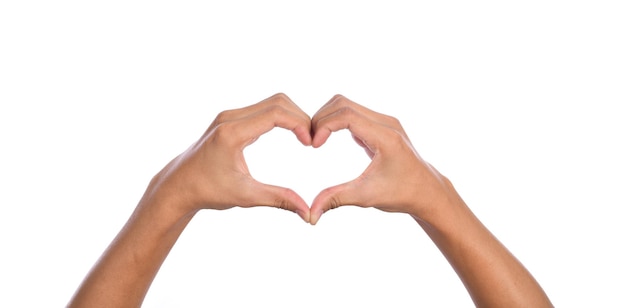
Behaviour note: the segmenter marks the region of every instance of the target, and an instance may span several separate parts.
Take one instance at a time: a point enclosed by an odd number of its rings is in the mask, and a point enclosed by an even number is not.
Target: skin
[[[318,111],[312,119],[283,94],[277,94],[253,105],[220,113],[199,140],[168,164],[153,178],[132,215],[88,274],[70,301],[67,307],[139,307],[160,267],[183,230],[196,213],[202,209],[224,210],[234,207],[268,206],[285,209],[297,214],[306,222],[316,224],[324,213],[331,209],[346,205],[377,208],[387,212],[400,212],[410,214],[434,242],[462,280],[477,307],[553,307],[545,293],[530,273],[487,229],[471,211],[458,194],[449,180],[421,158],[412,146],[398,119],[369,110],[340,95],[335,96]],[[360,176],[352,181],[328,188],[319,193],[310,207],[291,189],[259,183],[250,175],[243,154],[244,148],[275,126],[290,130],[304,146],[321,147],[332,133],[344,129],[350,130],[357,144],[361,146],[373,161]]]
[[[529,272],[480,221],[467,206],[448,179],[420,157],[397,119],[370,110],[339,95],[333,98],[316,113],[312,119],[313,147],[322,146],[331,133],[343,129],[349,129],[355,140],[373,160],[364,172],[353,181],[325,189],[315,199],[311,207],[311,223],[316,224],[322,214],[330,209],[345,205],[355,205],[363,207],[374,207],[386,212],[400,212],[410,214],[434,242],[454,269],[468,291],[477,307],[554,307],[545,292]]]

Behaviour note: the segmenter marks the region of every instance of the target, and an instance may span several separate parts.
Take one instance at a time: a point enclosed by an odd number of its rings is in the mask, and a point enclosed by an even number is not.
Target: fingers
[[[255,141],[261,135],[271,130],[276,127],[280,127],[286,129],[291,130],[302,144],[307,145],[311,145],[310,127],[310,123],[309,119],[305,119],[280,106],[275,105],[271,105],[247,117],[232,122],[232,130],[235,138],[245,141],[245,146]]]
[[[310,126],[310,117],[295,104],[289,97],[282,93],[278,93],[258,103],[242,108],[224,111],[218,115],[207,131],[207,133],[211,133],[218,126],[233,122],[244,123],[248,121],[253,122],[250,126],[241,129],[254,129],[248,134],[243,134],[239,137],[248,138],[246,146],[256,140],[259,136],[277,126],[288,129],[294,132],[300,142],[306,145],[311,145]],[[274,121],[273,125],[268,126],[266,118],[270,119]]]
[[[311,207],[311,223],[316,224],[323,213],[329,210],[345,205],[354,205],[364,207],[374,206],[383,210],[395,211],[396,209],[387,205],[385,200],[396,196],[383,197],[388,193],[395,193],[395,181],[402,180],[397,178],[407,166],[395,161],[405,153],[411,153],[411,148],[405,133],[397,119],[372,111],[341,96],[337,96],[317,112],[312,121],[312,125],[314,134],[312,144],[315,147],[321,146],[332,133],[344,129],[349,129],[356,143],[364,148],[372,161],[365,171],[353,181],[325,189],[315,199]]]
[[[245,108],[224,112],[218,120],[220,124],[215,129],[216,133],[223,132],[222,142],[229,145],[230,149],[240,152],[260,136],[276,127],[291,130],[303,145],[311,145],[310,126],[310,118],[287,97],[283,94],[277,94],[259,103]],[[310,218],[309,207],[301,197],[293,191],[286,188],[264,184],[254,180],[250,175],[250,180],[242,191],[242,196],[237,205],[244,207],[261,206],[267,206],[284,209],[297,213],[305,222],[309,222]],[[242,156],[241,165],[242,169],[248,171]]]
[[[202,160],[211,165],[223,175],[213,179],[220,184],[208,186],[215,188],[211,195],[218,194],[230,191],[230,195],[240,195],[227,202],[230,206],[269,206],[294,211],[305,221],[315,224],[324,212],[343,205],[374,206],[384,209],[377,203],[380,196],[389,187],[388,183],[393,174],[404,168],[390,168],[380,169],[381,161],[395,161],[392,154],[401,152],[397,145],[407,146],[408,139],[397,119],[368,109],[353,102],[342,96],[337,95],[321,108],[312,119],[307,115],[284,94],[277,94],[258,103],[244,108],[223,111],[210,126],[201,143],[202,147],[213,153],[211,161]],[[332,133],[344,129],[349,129],[356,143],[364,148],[373,161],[363,174],[353,181],[325,189],[315,199],[310,209],[297,193],[289,189],[257,182],[249,173],[243,154],[244,148],[275,127],[291,130],[302,144],[318,147],[325,143]],[[403,164],[399,162],[390,166]]]
[[[400,123],[396,118],[373,111],[352,101],[341,95],[335,95],[332,99],[319,109],[313,117],[311,122],[312,122],[313,139],[312,143],[314,147],[320,147],[327,139],[331,132],[319,129],[320,121],[334,114],[344,112],[347,108],[352,112],[356,112],[369,121],[386,126],[399,132],[406,136],[405,132]],[[360,142],[355,137],[355,141]]]
[[[358,111],[348,108],[342,108],[327,116],[317,121],[317,125],[315,133],[314,146],[323,144],[331,133],[343,129],[349,129],[352,133],[355,140],[359,144],[365,148],[368,153],[373,158],[379,150],[380,139],[378,131],[382,128],[389,129],[384,126],[371,121]],[[364,206],[363,197],[367,198],[368,190],[364,189],[362,177],[367,172],[367,168],[364,173],[353,181],[328,188],[320,192],[311,205],[310,214],[310,223],[314,225],[317,223],[322,214],[329,210],[345,205],[351,205]]]
[[[388,141],[388,138],[396,138],[402,133],[385,124],[371,119],[368,115],[362,113],[357,108],[345,107],[337,110],[319,119],[314,119],[314,137],[312,142],[314,147],[322,145],[327,140],[331,133],[344,129],[349,129],[357,143],[363,147],[374,156],[380,149],[380,145]]]

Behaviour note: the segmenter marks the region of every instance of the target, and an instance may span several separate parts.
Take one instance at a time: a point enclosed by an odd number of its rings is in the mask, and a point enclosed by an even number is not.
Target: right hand
[[[291,189],[260,183],[251,176],[244,158],[243,150],[263,134],[277,127],[291,130],[302,144],[306,146],[311,144],[310,127],[310,117],[299,108],[285,94],[276,94],[256,104],[244,108],[225,111],[219,114],[200,139],[187,150],[174,159],[155,176],[147,190],[145,201],[167,202],[168,206],[173,205],[184,214],[196,212],[201,209],[226,209],[234,207],[271,206],[296,212],[304,221],[309,222],[309,208],[304,200]]]

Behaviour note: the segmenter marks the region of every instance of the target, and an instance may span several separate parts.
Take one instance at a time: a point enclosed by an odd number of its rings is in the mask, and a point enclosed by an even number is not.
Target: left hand
[[[351,181],[325,189],[315,198],[311,207],[311,223],[315,224],[324,212],[343,205],[354,205],[364,207],[374,207],[387,212],[402,212],[424,220],[429,220],[436,209],[440,209],[442,204],[459,203],[461,200],[449,181],[434,168],[420,157],[412,144],[397,118],[375,112],[354,102],[338,94],[319,110],[312,119],[312,129],[314,133],[312,143],[313,147],[321,147],[333,132],[344,129],[349,129],[356,143],[363,148],[372,160],[370,164],[360,176]]]

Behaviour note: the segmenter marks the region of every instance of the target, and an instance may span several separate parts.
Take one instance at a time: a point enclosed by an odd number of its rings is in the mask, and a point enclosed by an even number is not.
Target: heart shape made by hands
[[[273,130],[263,135],[259,139],[244,150],[244,154],[250,173],[257,181],[267,184],[290,188],[297,193],[310,205],[319,192],[326,188],[350,181],[359,176],[369,164],[371,160],[360,146],[356,144],[348,130],[341,130],[333,133],[321,147],[317,148],[303,146],[290,131],[275,127]]]

